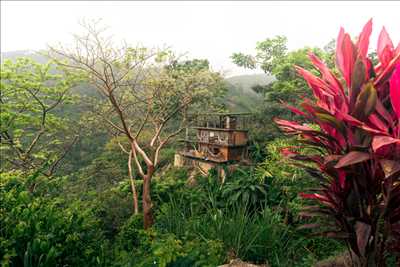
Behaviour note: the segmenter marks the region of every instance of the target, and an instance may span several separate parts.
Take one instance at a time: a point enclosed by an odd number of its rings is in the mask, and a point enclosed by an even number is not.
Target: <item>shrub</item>
[[[124,228],[121,234],[119,244],[125,245],[122,247],[117,247],[117,254],[115,266],[140,266],[144,267],[155,266],[163,267],[196,266],[216,266],[223,263],[224,257],[222,242],[215,240],[202,240],[198,238],[190,239],[185,238],[180,239],[172,233],[164,233],[153,228],[146,230],[137,228],[137,223],[132,224],[128,223]],[[133,243],[125,239],[128,236],[133,237],[135,244],[129,248],[125,246],[126,242]]]
[[[22,177],[17,173],[2,173],[0,181],[0,201],[1,205],[0,220],[1,229],[0,236],[0,257],[2,266],[54,266],[58,265],[81,266],[91,266],[100,265],[104,250],[104,240],[101,232],[97,231],[98,223],[90,209],[83,209],[79,202],[67,203],[62,198],[52,198],[47,195],[35,195],[27,191],[25,182],[31,178]]]
[[[228,204],[227,198],[222,197],[224,188],[228,183],[233,182],[237,179],[250,179],[248,176],[252,176],[249,182],[256,184],[263,184],[266,170],[247,170],[243,176],[240,171],[226,179],[226,184],[222,185],[213,175],[197,178],[198,185],[194,187],[172,187],[157,209],[157,219],[153,229],[159,234],[166,235],[173,234],[175,240],[181,240],[180,246],[184,247],[192,241],[196,244],[200,239],[202,243],[219,240],[223,248],[220,254],[221,263],[234,257],[239,257],[243,260],[263,263],[267,261],[272,266],[309,266],[319,260],[329,256],[336,251],[343,249],[337,242],[324,240],[319,237],[304,237],[304,232],[298,231],[291,224],[287,225],[282,209],[288,210],[295,205],[301,206],[295,193],[305,188],[298,169],[281,167],[280,169],[271,168],[272,181],[276,178],[279,182],[268,184],[267,199],[270,192],[278,192],[285,181],[291,181],[289,193],[276,196],[277,206],[273,206],[268,202],[263,204],[257,211],[250,212],[248,203],[239,201]],[[279,161],[280,157],[276,151],[289,142],[281,140],[271,144],[269,166],[282,165]],[[183,264],[192,257],[177,257],[172,266],[192,266],[193,264]],[[153,255],[150,244],[145,250],[142,246],[139,251],[149,251],[147,255]],[[198,252],[199,257],[206,254],[203,252]],[[293,171],[297,176],[293,178]],[[174,265],[179,263],[183,265]]]
[[[301,194],[303,198],[314,200],[321,205],[308,207],[303,215],[309,217],[320,216],[328,218],[322,226],[318,224],[309,224],[304,227],[318,227],[322,235],[343,239],[356,256],[361,266],[385,266],[385,255],[400,252],[398,245],[400,241],[397,230],[400,222],[400,67],[398,63],[400,58],[400,43],[395,50],[385,28],[380,33],[377,52],[379,64],[374,67],[367,55],[370,35],[372,30],[372,20],[365,25],[355,44],[342,28],[337,39],[336,58],[337,66],[342,75],[343,81],[329,70],[323,62],[310,52],[310,60],[322,76],[318,77],[303,68],[296,67],[297,71],[306,80],[314,95],[314,100],[305,99],[301,105],[302,110],[287,105],[291,111],[309,121],[309,125],[278,119],[274,120],[286,133],[299,136],[302,145],[313,149],[314,153],[301,153],[295,148],[287,148],[282,152],[293,159],[304,163],[296,163],[319,181],[320,185],[310,193]]]
[[[131,251],[135,248],[140,246],[140,231],[143,230],[143,220],[142,215],[138,214],[136,215],[132,215],[122,226],[119,232],[116,240],[116,244],[122,249],[127,251]]]
[[[274,206],[288,211],[288,206],[300,204],[298,201],[298,193],[311,186],[316,185],[314,181],[309,180],[305,171],[295,166],[291,166],[287,164],[287,161],[280,152],[282,148],[293,145],[295,140],[280,138],[268,143],[266,149],[267,152],[264,161],[257,166],[256,172],[259,177],[265,177],[265,182],[267,185],[267,200],[268,206],[272,207]]]
[[[238,203],[238,202],[247,206],[249,211],[254,211],[262,209],[264,205],[267,196],[266,187],[263,177],[258,177],[253,169],[246,170],[239,168],[233,173],[228,177],[227,181],[221,188],[222,192],[222,196],[228,206],[232,206]]]
[[[152,197],[156,203],[158,205],[169,200],[169,196],[171,192],[180,192],[185,189],[184,184],[185,186],[188,175],[186,168],[180,168],[172,167],[166,171],[157,179],[154,180],[153,191]]]

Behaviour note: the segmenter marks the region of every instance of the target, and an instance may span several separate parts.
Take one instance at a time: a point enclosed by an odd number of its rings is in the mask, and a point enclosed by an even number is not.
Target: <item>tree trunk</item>
[[[132,152],[131,150],[129,154],[128,165],[128,171],[130,179],[132,193],[133,195],[133,211],[135,215],[139,213],[138,200],[137,193],[135,185],[135,180],[133,176],[132,169]]]
[[[137,192],[135,187],[134,180],[133,178],[130,179],[131,183],[131,187],[133,196],[133,211],[136,216],[139,212],[138,201]]]
[[[154,171],[154,167],[153,166],[149,166],[147,172],[147,173],[143,178],[143,190],[142,199],[144,222],[144,229],[148,229],[149,228],[153,225],[154,221],[152,210],[152,206],[153,206],[151,198],[151,179]]]

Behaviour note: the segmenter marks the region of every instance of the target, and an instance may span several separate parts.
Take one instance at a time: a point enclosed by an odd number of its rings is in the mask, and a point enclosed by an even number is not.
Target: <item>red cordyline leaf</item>
[[[379,60],[382,65],[382,66],[386,66],[390,61],[393,58],[394,48],[392,41],[387,32],[385,28],[386,27],[383,27],[380,33],[378,38],[377,53]]]
[[[317,200],[329,207],[335,210],[336,208],[336,206],[334,202],[329,196],[330,195],[323,195],[316,193],[299,193],[300,197],[301,197],[305,199],[312,199]],[[324,192],[325,193],[326,193],[325,189]]]
[[[337,55],[337,56],[342,57],[342,66],[339,66],[340,71],[341,71],[344,78],[349,89],[351,86],[353,69],[356,57],[356,53],[354,45],[349,34],[345,33],[343,37],[343,40],[341,44],[339,43],[341,47],[341,55]]]
[[[371,76],[373,72],[373,66],[371,61],[367,56],[369,44],[369,40],[372,30],[372,19],[370,19],[364,26],[362,31],[358,37],[356,44],[357,52],[357,57],[362,65],[362,68],[359,67],[358,71],[362,70],[363,69],[365,73],[363,75],[367,81]]]
[[[375,136],[373,139],[372,143],[372,147],[375,152],[380,148],[383,146],[390,145],[388,144],[393,144],[395,143],[400,144],[400,139],[393,138],[388,136]]]
[[[390,95],[392,107],[394,111],[397,116],[397,119],[400,119],[400,64],[397,64],[396,68],[394,72],[390,81]]]
[[[376,106],[376,110],[378,114],[384,118],[389,125],[391,125],[393,124],[393,120],[391,114],[389,114],[389,113],[383,105],[379,98],[377,100]]]
[[[372,17],[365,25],[363,28],[363,29],[358,38],[356,45],[360,56],[364,59],[367,55],[369,44],[369,40],[372,30]]]
[[[275,123],[276,123],[283,128],[285,128],[286,130],[290,130],[307,131],[312,131],[313,129],[307,126],[301,125],[296,122],[285,120],[276,118],[274,119]]]
[[[369,123],[373,125],[381,131],[387,133],[388,133],[388,125],[383,122],[376,114],[371,114],[368,119],[369,119]]]
[[[390,77],[391,76],[395,66],[400,60],[400,52],[396,54],[395,54],[387,66],[381,68],[381,70],[378,75],[379,76],[375,79],[374,84],[377,89],[379,89],[381,85],[387,81]]]
[[[343,52],[343,44],[345,35],[346,35],[343,28],[341,27],[337,38],[336,51],[336,64],[338,68],[341,72],[347,84],[348,85],[349,85],[350,79],[350,74],[347,73],[345,69],[345,56]]]
[[[373,128],[367,125],[356,118],[350,115],[345,113],[338,110],[336,110],[335,115],[339,120],[343,120],[344,121],[350,126],[354,126],[362,129],[368,132],[375,134],[383,135],[387,134],[387,129],[384,130],[380,129],[377,125],[377,128]],[[347,136],[347,137],[351,137],[348,133]]]
[[[345,100],[345,96],[342,85],[338,80],[331,72],[329,68],[314,54],[310,51],[309,56],[309,57],[313,65],[318,69],[321,74],[323,79],[328,83],[331,88],[331,92],[337,95],[338,96],[342,96],[344,101]]]
[[[326,196],[316,193],[300,193],[300,195],[302,198],[309,199],[315,199],[326,202],[330,202],[330,201]]]
[[[322,106],[328,109],[330,106],[327,100],[329,99],[333,99],[335,94],[335,92],[331,91],[329,87],[325,82],[325,81],[318,77],[314,75],[310,72],[298,66],[295,66],[296,71],[305,79],[309,86],[312,90],[315,98],[319,99],[321,102]]]
[[[382,131],[378,129],[372,128],[364,124],[359,127],[360,128],[364,130],[369,133],[373,134],[384,135],[388,133],[386,131]]]
[[[363,122],[360,121],[347,113],[344,112],[340,110],[336,110],[335,113],[335,117],[339,119],[340,120],[344,121],[349,124],[353,126],[359,126],[363,125]]]
[[[343,27],[341,27],[337,38],[336,45],[336,65],[340,68],[338,69],[343,69],[343,65],[344,65],[343,61],[344,61],[342,53],[342,49],[341,45],[343,42],[345,32]]]
[[[382,130],[378,128],[377,129],[369,126],[357,119],[350,115],[337,110],[335,114],[335,116],[339,119],[344,121],[350,126],[354,126],[362,129],[370,133],[383,135],[387,134],[387,130]],[[350,132],[349,134],[348,132],[347,137],[350,138],[351,138]],[[349,139],[348,140],[349,143],[354,143]]]
[[[288,103],[281,101],[281,102],[283,105],[294,113],[301,116],[308,117],[306,113],[305,113],[299,109],[288,104]]]
[[[352,151],[350,152],[341,158],[335,166],[335,168],[341,168],[358,163],[368,160],[371,157],[370,154],[364,152],[356,151]]]
[[[338,174],[339,184],[342,190],[343,189],[345,188],[346,176],[346,172],[342,170],[338,170]]]
[[[357,221],[355,226],[357,239],[357,244],[360,252],[362,256],[365,256],[365,250],[368,243],[370,239],[371,227],[371,225],[365,223],[360,221]]]
[[[299,155],[298,154],[297,152],[294,152],[287,147],[283,148],[282,147],[281,151],[280,151],[283,156],[288,157],[295,155]]]

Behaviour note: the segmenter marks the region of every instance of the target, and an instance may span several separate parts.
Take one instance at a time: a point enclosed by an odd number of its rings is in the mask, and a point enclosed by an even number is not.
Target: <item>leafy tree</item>
[[[256,56],[246,55],[242,53],[233,53],[232,58],[233,62],[239,66],[252,69],[259,67],[266,73],[272,74],[275,66],[278,61],[285,57],[287,53],[287,38],[283,36],[277,36],[274,38],[269,38],[256,44]]]
[[[68,62],[57,61],[60,65],[83,71],[89,83],[95,86],[103,100],[94,106],[93,113],[97,114],[98,118],[109,126],[109,132],[115,136],[124,136],[128,145],[127,149],[122,143],[120,148],[128,154],[128,167],[136,213],[138,212],[137,195],[131,165],[132,161],[143,181],[142,202],[145,229],[153,225],[152,203],[150,191],[151,179],[159,164],[160,152],[172,139],[183,131],[188,110],[196,104],[208,103],[221,87],[221,76],[209,70],[208,62],[200,60],[179,62],[177,58],[171,51],[164,49],[158,50],[127,46],[116,47],[110,38],[105,38],[101,31],[97,30],[95,25],[86,25],[87,34],[83,36],[75,36],[76,45],[74,49],[62,48],[51,48],[52,59],[65,58]]]
[[[14,169],[28,173],[32,171],[39,170],[47,176],[51,176],[56,170],[68,151],[75,142],[77,137],[73,137],[67,127],[67,120],[62,114],[61,109],[64,104],[70,103],[72,99],[70,90],[79,80],[79,75],[75,72],[68,71],[64,69],[54,70],[54,63],[40,64],[26,58],[19,58],[14,62],[6,59],[1,67],[1,74],[0,101],[2,107],[0,125],[0,132],[1,140],[0,147],[2,154],[7,156],[1,158],[2,171]]]
[[[298,76],[293,68],[293,64],[307,68],[312,66],[308,61],[307,53],[311,52],[325,59],[329,62],[333,62],[331,42],[323,50],[319,48],[304,48],[292,51],[288,51],[287,46],[287,39],[283,36],[278,36],[256,43],[256,55],[246,55],[242,53],[236,53],[232,55],[233,62],[239,66],[253,69],[260,68],[266,73],[274,76],[275,80],[265,86],[257,85],[252,88],[255,92],[264,95],[264,106],[260,112],[255,114],[256,118],[254,130],[255,134],[254,139],[259,141],[276,137],[278,132],[272,121],[273,117],[278,116],[286,118],[292,118],[291,114],[285,107],[281,105],[281,101],[291,104],[297,103],[304,97],[310,96],[306,82]]]

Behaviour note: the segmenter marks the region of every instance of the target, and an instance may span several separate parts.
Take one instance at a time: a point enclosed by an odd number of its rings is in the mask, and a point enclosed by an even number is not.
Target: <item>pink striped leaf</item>
[[[385,28],[386,27],[383,27],[379,35],[378,39],[377,52],[379,60],[382,65],[382,66],[386,66],[389,62],[393,56],[394,48],[392,41]]]
[[[341,158],[335,166],[335,168],[342,168],[351,165],[359,163],[370,159],[370,154],[364,152],[356,151],[352,151],[350,152]]]
[[[372,17],[365,25],[363,28],[363,29],[359,36],[356,44],[359,54],[362,57],[360,58],[365,58],[367,54],[369,45],[369,41],[372,30]]]
[[[372,148],[375,152],[380,148],[384,146],[396,143],[400,144],[400,139],[395,138],[388,136],[375,136],[373,139],[372,144]]]
[[[391,78],[390,83],[390,96],[392,107],[394,111],[397,116],[397,119],[400,119],[400,64],[397,64],[396,68]]]

